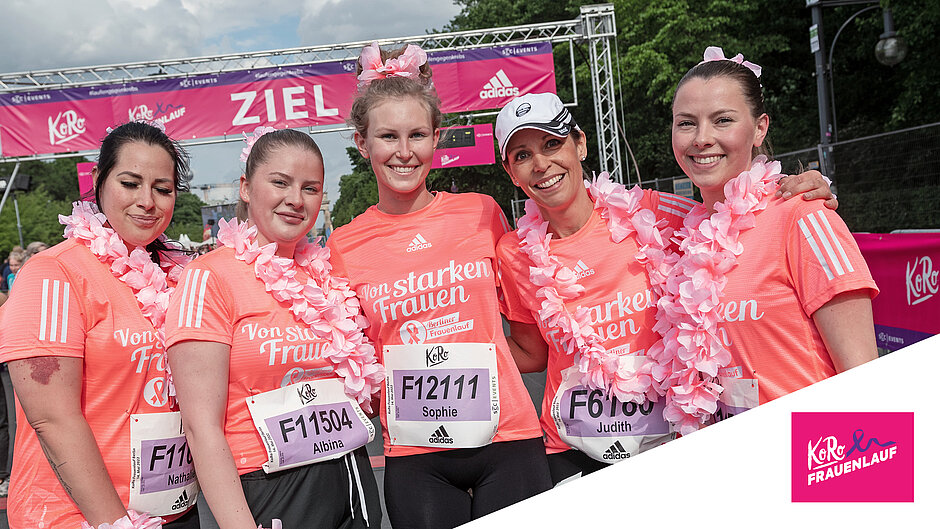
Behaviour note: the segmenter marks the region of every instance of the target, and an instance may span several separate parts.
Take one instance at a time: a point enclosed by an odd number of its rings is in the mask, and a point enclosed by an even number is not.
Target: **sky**
[[[450,0],[232,0],[26,0],[0,0],[0,72],[11,72],[214,55],[420,35],[440,29],[460,11]],[[244,168],[238,158],[244,144],[236,143],[189,147],[194,175],[192,186],[236,182]],[[314,136],[324,154],[328,200],[338,199],[338,178],[351,170],[345,148],[352,145],[351,133],[327,133]]]

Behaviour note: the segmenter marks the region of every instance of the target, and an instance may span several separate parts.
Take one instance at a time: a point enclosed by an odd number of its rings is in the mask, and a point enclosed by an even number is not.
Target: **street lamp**
[[[880,36],[875,49],[875,54],[878,61],[883,64],[889,66],[893,66],[899,63],[906,57],[907,51],[907,46],[905,42],[902,38],[898,37],[894,29],[893,19],[889,8],[885,8],[883,12],[884,27],[885,31]]]
[[[839,28],[829,48],[828,56],[824,55],[825,45],[822,17],[822,8],[848,5],[879,4],[879,0],[806,0],[806,4],[811,10],[813,24],[810,28],[811,50],[814,54],[816,66],[817,96],[819,109],[820,131],[821,163],[823,170],[831,174],[831,169],[826,162],[829,152],[831,143],[836,141],[837,137],[834,96],[832,77],[832,59],[834,47],[841,32],[855,18],[865,12],[880,7],[875,5],[864,8],[851,15]],[[890,9],[885,7],[883,11],[884,31],[881,35],[875,49],[876,58],[880,63],[890,66],[897,64],[905,57],[907,50],[906,44],[896,33]]]

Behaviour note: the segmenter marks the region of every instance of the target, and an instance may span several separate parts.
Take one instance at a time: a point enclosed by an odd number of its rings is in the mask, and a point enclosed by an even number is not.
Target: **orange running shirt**
[[[409,338],[407,322],[447,322],[436,336],[428,335],[422,343],[493,343],[496,347],[500,413],[495,442],[516,440],[540,437],[540,430],[534,408],[513,360],[503,333],[498,301],[495,247],[498,240],[508,229],[508,222],[492,197],[475,193],[453,194],[438,192],[430,204],[417,212],[401,215],[387,215],[373,206],[345,226],[338,228],[328,240],[334,272],[349,279],[370,322],[366,333],[374,342],[380,358],[384,363],[383,345],[404,345],[403,337]],[[383,389],[380,409],[386,456],[402,456],[440,451],[444,448],[390,445],[386,413],[386,393]]]
[[[115,277],[82,243],[70,239],[32,257],[19,273],[9,299],[3,307],[0,333],[0,362],[46,356],[83,358],[82,411],[93,433],[115,488],[123,503],[128,504],[131,472],[130,415],[170,411],[166,391],[164,350],[157,341],[155,329],[143,315],[131,289]],[[11,528],[77,528],[85,518],[57,480],[17,400],[16,417],[18,425],[7,514]]]
[[[733,361],[720,375],[734,379],[757,379],[759,403],[764,403],[834,375],[835,371],[832,360],[812,319],[812,314],[839,293],[865,289],[872,298],[877,294],[878,289],[850,231],[837,213],[824,207],[821,201],[787,200],[776,198],[764,210],[756,214],[756,226],[743,232],[739,239],[745,248],[736,265],[727,275],[728,282],[722,298],[725,321],[722,327]]]
[[[255,275],[254,267],[236,259],[233,248],[221,247],[191,262],[182,273],[179,287],[171,298],[166,322],[167,347],[189,340],[216,342],[231,346],[228,380],[228,398],[225,418],[224,433],[240,476],[261,469],[268,456],[248,410],[247,397],[306,380],[333,377],[332,365],[320,355],[327,342],[315,337],[307,326],[297,321],[289,310],[289,304],[277,302]],[[302,283],[306,283],[307,275],[298,267],[296,278]]]
[[[608,350],[616,349],[623,354],[641,354],[660,337],[654,330],[656,307],[645,267],[634,260],[638,247],[635,237],[631,236],[618,243],[612,242],[606,222],[595,209],[589,220],[579,231],[568,237],[550,240],[550,252],[565,266],[575,271],[585,289],[581,296],[566,303],[566,307],[573,313],[580,307],[590,307],[592,324]],[[540,422],[545,435],[546,451],[550,454],[561,452],[570,448],[560,437],[551,414],[551,406],[562,380],[562,372],[573,365],[574,356],[566,354],[561,346],[557,329],[548,327],[537,315],[542,303],[536,293],[539,288],[529,281],[529,269],[533,262],[520,249],[518,234],[514,231],[505,235],[499,242],[497,252],[505,304],[504,312],[508,320],[537,325],[548,348],[545,394],[542,402]],[[686,213],[697,203],[690,199],[646,189],[640,206],[653,211],[659,219],[666,219],[674,230],[680,228]]]

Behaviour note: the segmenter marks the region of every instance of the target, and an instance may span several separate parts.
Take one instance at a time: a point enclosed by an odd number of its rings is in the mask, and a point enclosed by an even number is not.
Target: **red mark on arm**
[[[48,385],[51,379],[52,375],[59,371],[60,367],[58,357],[37,357],[26,359],[31,369],[31,378],[35,381],[43,385]]]

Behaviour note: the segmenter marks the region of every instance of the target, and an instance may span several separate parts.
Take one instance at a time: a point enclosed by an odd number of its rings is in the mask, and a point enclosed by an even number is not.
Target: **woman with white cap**
[[[495,131],[502,163],[513,183],[527,194],[526,215],[518,220],[518,229],[502,237],[497,248],[507,318],[511,329],[510,345],[521,372],[548,370],[541,419],[553,481],[557,483],[573,475],[589,473],[663,443],[676,436],[655,387],[655,373],[644,355],[661,337],[655,330],[657,285],[668,271],[671,232],[677,229],[696,202],[687,198],[637,187],[628,190],[602,174],[587,186],[581,163],[587,155],[586,137],[556,94],[546,93],[519,96],[499,112]],[[806,191],[804,198],[830,195],[822,179],[802,176],[787,182],[789,192]]]

